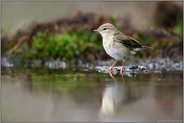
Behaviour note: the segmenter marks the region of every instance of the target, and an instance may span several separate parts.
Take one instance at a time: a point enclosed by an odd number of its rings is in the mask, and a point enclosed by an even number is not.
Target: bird
[[[124,70],[124,66],[127,59],[131,54],[135,54],[137,50],[138,51],[142,49],[148,50],[152,49],[150,47],[141,45],[137,40],[130,37],[119,31],[113,24],[109,23],[105,23],[98,27],[99,28],[93,31],[95,31],[101,34],[102,38],[102,43],[105,50],[107,54],[116,60],[108,69],[108,72],[112,72],[112,70],[115,65],[118,61],[122,61],[122,67],[120,71],[121,75],[122,74]]]

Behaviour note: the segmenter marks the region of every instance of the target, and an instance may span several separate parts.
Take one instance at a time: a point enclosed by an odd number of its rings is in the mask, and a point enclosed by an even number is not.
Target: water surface
[[[39,69],[33,70],[17,70],[7,69],[2,71],[1,82],[2,80],[2,120],[9,122],[51,122],[58,121],[56,122],[76,121],[80,122],[91,121],[119,121],[123,122],[148,121],[163,121],[167,120],[178,121],[182,121],[182,81],[183,76],[182,72],[168,72],[139,75],[131,77],[116,75],[114,80],[108,74],[85,70],[43,70]]]

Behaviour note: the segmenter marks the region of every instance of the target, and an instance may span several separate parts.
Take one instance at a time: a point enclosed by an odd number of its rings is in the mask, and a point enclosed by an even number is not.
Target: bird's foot
[[[109,67],[108,70],[109,73],[112,73],[113,67]]]

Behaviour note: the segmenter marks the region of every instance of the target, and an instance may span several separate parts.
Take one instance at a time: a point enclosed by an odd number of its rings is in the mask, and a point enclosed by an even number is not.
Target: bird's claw
[[[108,67],[108,72],[112,73],[113,68],[111,66],[109,69]]]

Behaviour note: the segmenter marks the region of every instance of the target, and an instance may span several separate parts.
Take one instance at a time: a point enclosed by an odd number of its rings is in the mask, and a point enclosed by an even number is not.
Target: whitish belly
[[[123,59],[127,58],[128,54],[128,52],[122,49],[123,48],[119,49],[111,47],[108,48],[105,48],[105,50],[107,53],[109,55],[113,58],[117,60],[125,60]]]
[[[113,42],[113,37],[110,37],[106,38],[106,43],[104,39],[103,40],[103,46],[108,55],[109,55],[113,58],[117,60],[124,60],[128,56],[130,51],[128,50],[130,49],[128,49],[121,44],[119,43]]]

